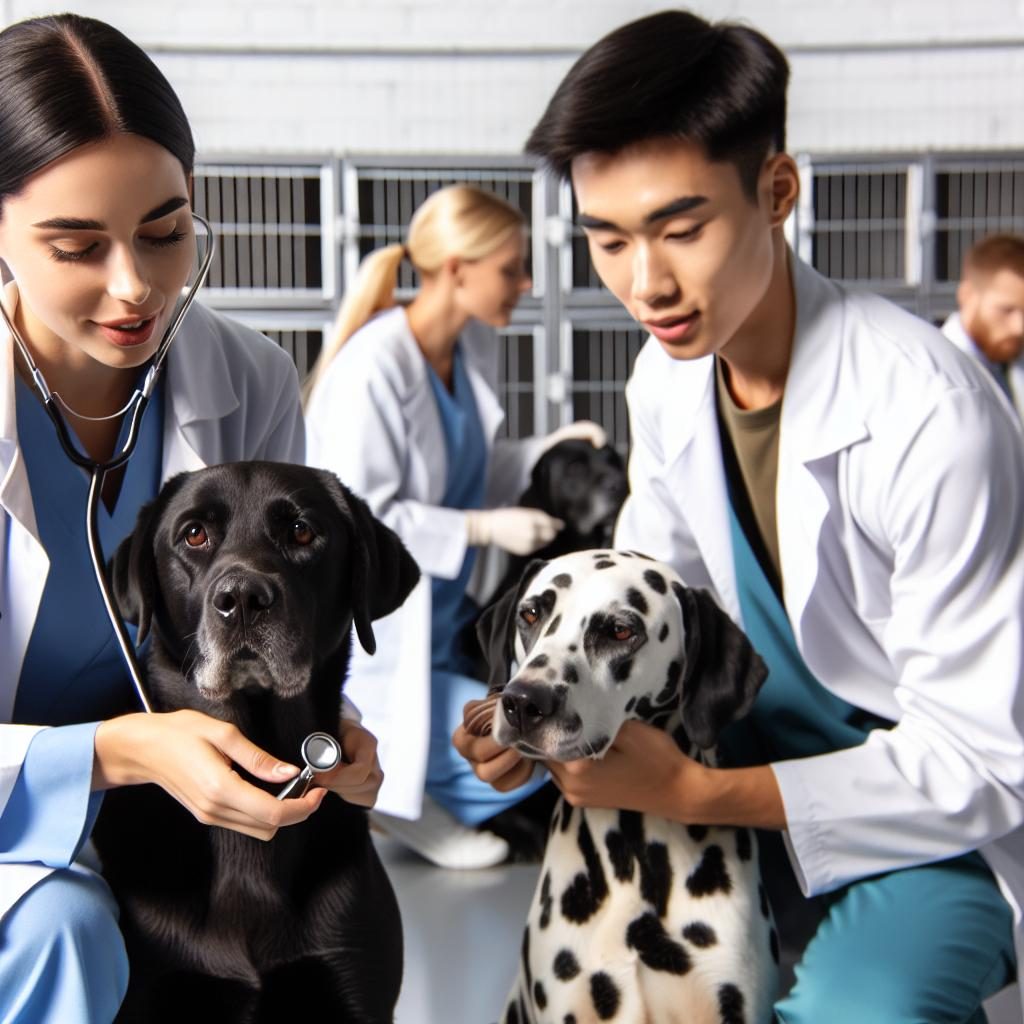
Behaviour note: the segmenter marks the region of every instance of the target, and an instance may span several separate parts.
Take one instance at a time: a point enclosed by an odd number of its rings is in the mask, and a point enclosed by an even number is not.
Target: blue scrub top
[[[456,345],[453,361],[453,388],[451,393],[429,365],[429,377],[442,424],[447,460],[447,480],[441,506],[454,509],[478,509],[482,507],[486,482],[487,450],[482,426],[460,348]],[[468,549],[458,576],[451,580],[432,578],[432,667],[460,670],[460,660],[457,642],[463,629],[475,620],[480,611],[465,593],[476,557],[476,549]]]
[[[28,385],[16,378],[16,408],[19,443],[25,459],[40,539],[49,557],[50,567],[38,614],[24,660],[12,719],[17,723],[53,726],[101,720],[138,703],[99,591],[89,555],[85,522],[89,475],[70,461],[61,447],[52,422]],[[120,542],[132,532],[141,506],[154,498],[160,489],[162,460],[163,382],[157,385],[142,423],[135,451],[129,461],[112,514],[101,501],[97,520],[104,557],[109,561]],[[128,424],[126,416],[117,444],[121,446]],[[134,640],[134,626],[128,630]]]

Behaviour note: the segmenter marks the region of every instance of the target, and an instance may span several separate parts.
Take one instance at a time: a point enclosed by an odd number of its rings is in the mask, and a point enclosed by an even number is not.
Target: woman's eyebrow
[[[106,226],[103,222],[95,220],[70,217],[54,217],[34,224],[33,227],[45,229],[106,231]],[[188,197],[176,196],[167,200],[147,213],[139,222],[143,224],[158,220],[188,203]]]

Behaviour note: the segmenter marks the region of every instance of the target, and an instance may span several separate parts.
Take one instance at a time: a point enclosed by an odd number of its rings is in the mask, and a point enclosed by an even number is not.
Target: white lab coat
[[[443,429],[428,375],[428,365],[411,332],[404,308],[396,307],[376,316],[345,343],[311,397],[306,416],[309,464],[334,471],[403,541],[425,575],[403,605],[392,615],[373,624],[378,650],[371,659],[355,645],[346,692],[362,711],[364,726],[376,735],[385,778],[376,805],[379,810],[410,819],[420,815],[429,746],[431,593],[429,577],[452,579],[459,574],[467,549],[465,513],[440,506],[446,486],[447,462]],[[496,395],[497,341],[492,331],[471,321],[460,340],[488,451],[488,473],[485,508],[515,503],[528,484],[530,471],[544,444],[543,437],[520,441],[494,441],[504,415]]]
[[[295,367],[282,349],[255,332],[196,304],[190,310],[172,346],[165,368],[165,403],[162,478],[224,462],[254,459],[302,463],[304,456],[304,436]],[[49,568],[49,559],[39,540],[25,463],[18,444],[15,403],[14,344],[0,320],[0,623],[0,723],[10,723],[22,664],[37,615]],[[2,724],[0,728],[0,811],[6,804],[37,726]],[[53,869],[40,864],[0,864],[0,918],[26,891]],[[11,313],[18,297],[12,284],[5,290],[5,305]]]
[[[806,894],[826,892],[873,873],[934,861],[980,847],[1014,910],[1018,962],[1024,964],[1021,911],[1024,894],[1024,624],[1024,450],[1018,425],[976,365],[963,357],[933,328],[875,296],[847,291],[791,257],[797,306],[796,335],[782,408],[777,490],[778,529],[785,604],[800,652],[820,682],[841,699],[898,723],[891,731],[875,731],[857,748],[775,764],[788,824],[786,841],[797,878]],[[712,358],[675,362],[651,338],[638,358],[627,392],[633,435],[629,496],[618,525],[616,546],[639,549],[671,564],[691,586],[709,587],[732,617],[742,623],[731,546],[727,497],[716,422]]]
[[[953,313],[947,318],[941,329],[943,334],[962,351],[974,359],[991,374],[996,370],[984,354],[977,346],[964,327],[959,313]],[[1008,366],[1008,377],[1013,399],[1013,404],[1019,418],[1024,422],[1024,353]]]

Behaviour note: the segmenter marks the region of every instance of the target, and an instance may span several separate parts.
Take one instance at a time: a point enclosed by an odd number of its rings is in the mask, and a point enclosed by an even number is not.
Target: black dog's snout
[[[273,582],[265,576],[257,573],[233,572],[220,577],[213,586],[210,600],[213,607],[227,624],[240,623],[244,626],[248,626],[261,614],[272,608],[277,599],[277,589]]]
[[[508,724],[523,734],[560,711],[564,704],[564,695],[560,694],[551,686],[521,682],[516,682],[509,685],[502,693],[502,709]]]

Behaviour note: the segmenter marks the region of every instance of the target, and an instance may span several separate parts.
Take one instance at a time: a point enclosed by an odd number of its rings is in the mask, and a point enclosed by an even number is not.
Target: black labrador
[[[249,739],[281,760],[300,764],[300,743],[314,730],[338,735],[342,686],[350,654],[352,623],[362,646],[371,653],[375,646],[371,622],[398,608],[419,578],[418,568],[397,537],[329,472],[293,465],[251,462],[223,465],[174,477],[142,512],[132,535],[118,548],[111,567],[116,598],[127,620],[138,624],[140,641],[149,635],[147,686],[155,711],[192,708],[236,725]],[[130,983],[119,1021],[277,1022],[298,1019],[304,1008],[315,1008],[317,1019],[375,1024],[392,1021],[402,974],[402,933],[397,900],[369,837],[366,812],[330,794],[306,822],[281,829],[268,843],[223,828],[204,826],[157,785],[139,785],[109,791],[94,833],[106,877],[118,899],[130,966]],[[249,777],[253,783],[273,792],[276,787]]]

